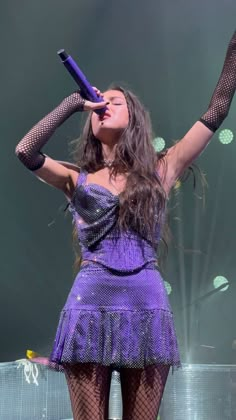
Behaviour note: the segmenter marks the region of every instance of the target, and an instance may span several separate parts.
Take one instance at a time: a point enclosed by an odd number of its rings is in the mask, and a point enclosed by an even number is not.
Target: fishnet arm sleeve
[[[16,155],[25,166],[33,172],[43,166],[45,159],[45,155],[41,151],[42,148],[51,137],[57,128],[76,111],[83,111],[85,101],[77,91],[63,100],[59,106],[52,111],[34,126],[23,138],[17,145],[15,151]]]
[[[220,126],[228,114],[231,103],[235,92],[236,86],[236,31],[235,31],[230,41],[227,51],[222,71],[219,80],[215,89],[209,105],[208,109],[204,115],[199,119],[203,124],[213,132],[215,132]]]
[[[214,133],[220,126],[227,115],[235,92],[236,84],[236,31],[235,31],[230,41],[227,51],[222,71],[218,82],[210,102],[208,109],[204,114],[190,129],[184,136],[184,137],[168,150],[165,157],[166,163],[166,169],[162,181],[166,191],[168,194],[175,182],[183,173],[186,168],[202,153],[208,144]]]

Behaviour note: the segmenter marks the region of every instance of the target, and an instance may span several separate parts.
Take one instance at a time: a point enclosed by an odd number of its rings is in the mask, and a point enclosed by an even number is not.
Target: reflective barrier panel
[[[170,373],[163,399],[159,419],[162,420],[236,420],[236,365],[190,365],[184,364],[182,368],[173,374]],[[44,366],[23,359],[18,361],[0,364],[0,420],[72,420],[69,396],[65,378],[63,373],[50,370]],[[109,405],[109,420],[122,420],[122,405],[119,373],[114,371],[112,377]]]

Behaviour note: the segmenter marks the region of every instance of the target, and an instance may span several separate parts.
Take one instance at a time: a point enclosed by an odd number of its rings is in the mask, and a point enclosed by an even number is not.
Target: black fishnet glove
[[[42,167],[45,160],[45,155],[40,150],[47,142],[59,126],[74,113],[77,111],[83,111],[85,101],[78,92],[75,92],[63,100],[59,106],[58,106],[34,126],[23,138],[16,147],[15,152],[20,161],[29,169],[33,171]]]
[[[207,111],[200,119],[201,122],[212,131],[215,132],[220,126],[228,114],[231,103],[235,92],[236,86],[236,31],[235,31],[230,41],[227,51],[225,59],[223,68],[218,82],[210,102],[209,107]]]

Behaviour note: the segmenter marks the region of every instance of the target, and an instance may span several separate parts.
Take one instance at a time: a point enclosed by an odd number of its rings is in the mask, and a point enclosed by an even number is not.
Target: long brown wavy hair
[[[149,114],[135,94],[119,86],[113,85],[109,89],[116,90],[122,92],[126,98],[129,115],[129,122],[127,127],[123,132],[116,146],[114,159],[110,173],[110,177],[122,173],[127,174],[126,186],[123,192],[119,196],[119,213],[117,223],[117,227],[121,230],[132,230],[148,240],[157,248],[158,238],[156,236],[156,226],[163,229],[167,198],[157,171],[158,161],[163,160],[165,153],[156,153],[153,144],[153,132]],[[92,113],[90,113],[84,126],[80,139],[76,143],[73,153],[73,157],[76,165],[90,173],[96,172],[104,167],[101,142],[93,135],[91,123],[91,117]],[[78,236],[74,228],[73,238]]]

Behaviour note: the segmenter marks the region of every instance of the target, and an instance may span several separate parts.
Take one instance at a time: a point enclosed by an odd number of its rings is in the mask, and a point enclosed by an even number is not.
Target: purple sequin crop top
[[[87,173],[84,169],[78,177],[77,185],[72,198],[69,204],[69,209],[72,214],[78,233],[78,238],[81,248],[82,260],[88,260],[97,262],[109,268],[124,272],[131,272],[142,267],[149,262],[157,262],[156,250],[151,245],[148,241],[142,238],[137,234],[133,232],[122,233],[118,235],[115,227],[118,215],[119,203],[119,196],[114,194],[106,188],[100,185],[91,183],[85,184]]]

